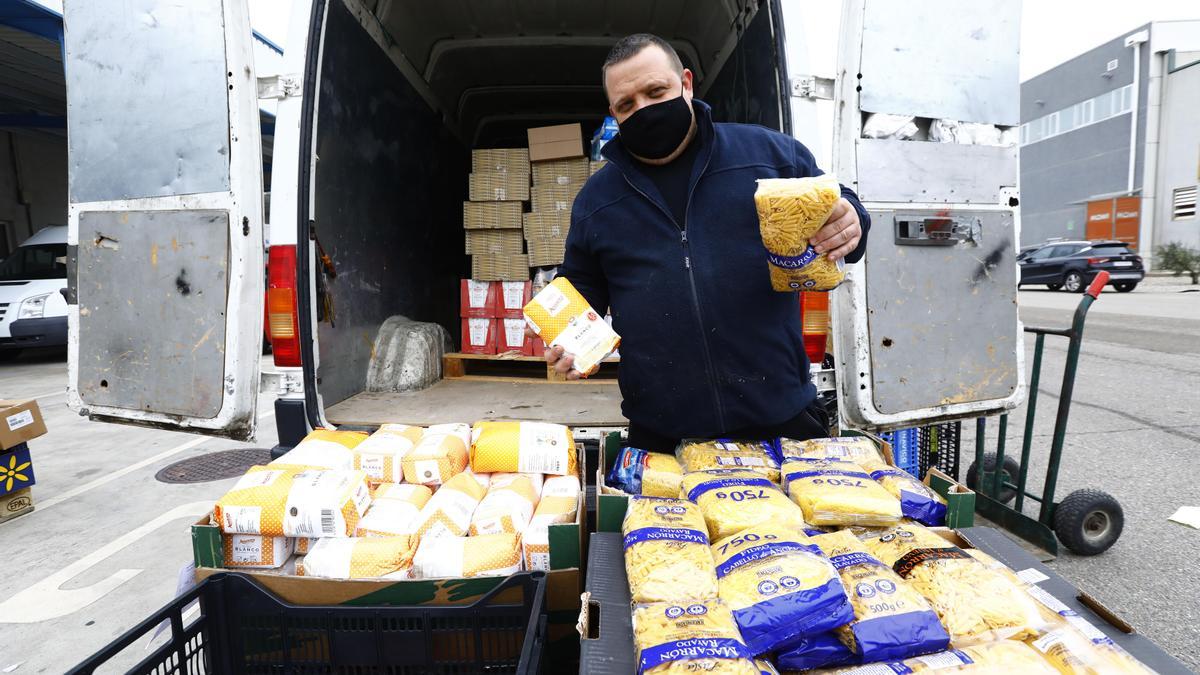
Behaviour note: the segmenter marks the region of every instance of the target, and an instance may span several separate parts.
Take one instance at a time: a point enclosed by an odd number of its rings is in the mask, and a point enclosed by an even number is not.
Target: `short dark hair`
[[[607,92],[605,80],[607,69],[611,66],[629,59],[636,55],[649,46],[656,46],[666,53],[676,73],[681,76],[683,72],[683,64],[675,49],[664,39],[656,35],[648,33],[636,33],[622,38],[615,43],[608,54],[602,66],[602,84]]]

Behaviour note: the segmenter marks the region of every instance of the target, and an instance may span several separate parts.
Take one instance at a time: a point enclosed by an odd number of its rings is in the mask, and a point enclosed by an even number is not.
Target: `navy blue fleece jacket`
[[[684,224],[676,221],[654,184],[640,169],[640,163],[623,148],[619,136],[603,148],[609,163],[589,179],[574,201],[565,259],[560,269],[597,311],[612,313],[614,328],[622,337],[619,377],[623,414],[633,423],[667,437],[717,437],[746,428],[784,423],[797,415],[816,397],[803,344],[797,294],[772,290],[753,197],[757,179],[822,175],[808,149],[791,137],[757,125],[713,123],[708,105],[695,99],[699,151],[689,184],[691,193]],[[865,234],[846,262],[855,262],[864,254],[869,217],[855,194],[843,186],[842,191],[858,213]]]

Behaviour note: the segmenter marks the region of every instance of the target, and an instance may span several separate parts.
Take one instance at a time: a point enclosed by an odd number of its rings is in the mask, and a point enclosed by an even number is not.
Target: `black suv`
[[[1100,270],[1109,271],[1109,283],[1119,292],[1131,292],[1144,277],[1142,258],[1130,250],[1126,243],[1119,241],[1053,241],[1021,252],[1017,259],[1021,272],[1019,285],[1044,284],[1051,290],[1065,289],[1069,292],[1082,292]]]

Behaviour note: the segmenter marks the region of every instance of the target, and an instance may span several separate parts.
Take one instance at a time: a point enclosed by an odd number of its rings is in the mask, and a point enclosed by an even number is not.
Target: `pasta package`
[[[897,524],[902,516],[901,503],[857,464],[838,460],[794,458],[789,457],[784,461],[783,478],[789,497],[801,507],[805,521],[815,526],[838,526],[887,527]]]
[[[288,452],[268,464],[274,466],[290,466],[336,470],[355,470],[355,448],[367,438],[366,433],[353,431],[341,431],[326,429],[316,429],[310,433]]]
[[[871,477],[899,500],[904,517],[915,520],[926,526],[935,527],[944,525],[947,509],[947,502],[942,496],[907,472],[879,461],[869,460],[860,464]]]
[[[761,474],[777,484],[780,480],[780,464],[774,456],[769,442],[740,442],[725,440],[684,440],[677,451],[677,456],[685,473],[717,469],[740,469],[753,471]]]
[[[274,569],[283,566],[292,554],[294,547],[294,540],[286,537],[265,537],[260,535],[222,534],[224,561],[224,568],[249,568]]]
[[[446,537],[422,539],[413,562],[413,574],[415,578],[427,579],[434,578],[454,578],[492,576],[505,576],[521,571],[521,560],[518,535],[499,533],[467,537]]]
[[[522,546],[525,566],[526,570],[550,570],[549,527],[554,524],[574,523],[576,521],[581,489],[579,479],[574,476],[553,476],[545,479],[541,492],[541,496],[532,518],[522,537]]]
[[[836,179],[827,174],[815,177],[758,179],[754,198],[759,220],[761,238],[767,250],[768,265],[773,289],[781,292],[833,290],[845,277],[841,263],[829,260],[825,253],[818,253],[809,243],[809,239],[821,229],[841,197],[841,189]]]
[[[304,556],[319,539],[306,537],[302,537],[298,538],[292,538],[294,549],[294,553],[299,556]]]
[[[854,610],[854,622],[837,629],[837,635],[858,656],[858,661],[865,663],[903,659],[948,649],[950,638],[929,603],[890,568],[869,553],[861,541],[848,530],[811,538],[837,570]]]
[[[274,536],[284,536],[283,519],[289,492],[295,477],[303,468],[284,465],[276,467],[258,466],[251,467],[226,494],[215,502],[213,516],[215,521],[220,524],[224,533]]]
[[[449,536],[465,536],[469,531],[472,515],[487,491],[476,480],[470,473],[458,473],[438,489],[422,508],[417,518],[416,531],[422,539]]]
[[[480,421],[471,429],[470,456],[470,467],[477,472],[518,472],[560,475],[574,475],[577,471],[576,446],[570,429],[564,425],[536,422],[498,421]]]
[[[804,528],[805,522],[800,508],[795,504],[773,483],[759,473],[743,470],[711,470],[685,474],[681,483],[682,496],[700,506],[710,538],[721,539],[759,523],[770,522]]]
[[[838,636],[835,631],[801,637],[783,646],[776,655],[777,665],[786,671],[818,672],[814,669],[859,663],[860,659],[855,654]],[[885,674],[892,671],[880,671]]]
[[[265,466],[252,467],[214,507],[214,516],[227,534],[257,534],[273,537],[347,537],[353,534],[370,501],[364,473],[358,471],[302,469],[293,466],[283,465],[276,468]]]
[[[853,620],[854,612],[833,566],[798,528],[777,522],[765,522],[716,541],[712,546],[720,600],[731,609],[733,617],[750,652],[755,655],[774,650],[784,643],[805,635],[823,633]]]
[[[640,604],[634,607],[632,620],[639,675],[682,675],[694,673],[705,673],[711,675],[761,675],[761,671],[751,659],[752,655],[742,640],[729,608],[720,600],[692,600],[677,603],[667,602]]]
[[[993,642],[897,661],[834,669],[809,671],[810,675],[906,675],[914,673],[936,672],[940,674],[965,673],[972,675],[1009,675],[1016,673],[1023,675],[1057,675],[1055,670],[1035,651],[1020,641],[1001,640]]]
[[[519,475],[515,479],[502,485],[494,485],[489,489],[472,516],[469,532],[471,536],[499,533],[512,533],[521,534],[529,524],[538,500],[538,496],[532,481],[527,476]]]
[[[659,602],[686,599],[715,599],[718,594],[713,558],[703,517],[698,506],[685,500],[637,496],[630,498],[622,528],[625,564],[633,602]]]
[[[392,537],[351,538],[341,539],[320,539],[296,565],[296,575],[342,579],[357,579],[374,578],[405,579],[409,578],[417,538],[408,536]]]
[[[379,429],[364,440],[354,448],[354,468],[363,471],[372,485],[382,483],[398,483],[403,481],[403,471],[402,460],[420,441],[424,432],[423,428],[399,424],[383,424]]]
[[[865,462],[884,462],[884,458],[880,450],[873,441],[865,437],[832,437],[806,440],[781,439],[781,453],[786,458],[791,457],[807,459],[833,459],[861,464]]]
[[[637,448],[625,447],[618,454],[608,476],[607,484],[629,494],[662,497],[678,497],[683,471],[679,461],[672,455],[645,451]]]
[[[464,424],[446,424],[432,426],[426,429],[419,443],[401,459],[404,482],[436,486],[445,483],[467,467],[470,442],[470,427]]]
[[[411,535],[415,533],[420,511],[433,495],[430,488],[422,485],[383,483],[377,489],[374,497],[366,513],[358,525],[357,536],[363,537]]]
[[[1032,601],[1019,587],[999,572],[989,568],[938,535],[914,522],[870,535],[863,543],[873,556],[889,566],[915,590],[927,599],[951,637],[952,645],[959,648],[1001,639],[1019,640],[1034,636],[1044,623]]]
[[[541,337],[548,347],[562,347],[564,352],[574,357],[574,368],[586,376],[598,371],[600,362],[619,347],[620,338],[602,316],[596,312],[565,277],[556,277],[524,306],[524,319],[532,330]]]
[[[489,484],[489,488],[493,487],[497,488],[505,486],[522,477],[528,479],[536,495],[540,498],[545,480],[545,475],[538,473],[496,472],[491,474],[491,479]]]

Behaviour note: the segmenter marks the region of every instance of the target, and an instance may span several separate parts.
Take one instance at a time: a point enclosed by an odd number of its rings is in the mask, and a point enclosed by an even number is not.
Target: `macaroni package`
[[[794,671],[817,672],[813,669],[853,664],[861,662],[854,653],[838,636],[835,631],[801,637],[783,646],[776,655],[777,665],[786,671]],[[891,671],[880,671],[885,674]]]
[[[564,425],[536,422],[496,421],[479,421],[471,431],[470,467],[477,472],[521,472],[560,475],[574,475],[577,471],[575,445],[571,430]]]
[[[214,506],[214,516],[222,525],[223,531],[230,534],[258,534],[271,537],[345,537],[352,536],[369,503],[369,493],[363,472],[338,470],[304,470],[285,465],[275,468],[264,466],[253,467]]]
[[[414,535],[420,511],[433,495],[431,489],[422,485],[383,483],[377,489],[374,497],[365,515],[359,523],[357,533],[358,537]]]
[[[861,464],[870,461],[883,463],[884,459],[880,450],[870,439],[863,437],[833,437],[826,438],[802,440],[784,439],[780,440],[782,454],[785,458],[790,457],[809,459],[833,459]]]
[[[762,522],[772,522],[804,529],[805,522],[800,509],[772,482],[760,474],[745,470],[711,470],[685,474],[681,483],[681,496],[699,505],[711,539],[720,539]]]
[[[536,473],[496,472],[491,474],[491,479],[489,485],[489,489],[502,487],[511,483],[519,478],[523,477],[528,479],[536,495],[540,498],[545,478],[544,474]]]
[[[574,476],[553,476],[545,479],[538,504],[530,523],[525,530],[522,543],[525,566],[527,570],[549,570],[549,525],[572,523],[576,521],[581,489],[578,478]]]
[[[651,452],[627,446],[620,451],[609,473],[607,484],[629,494],[662,497],[678,497],[683,471],[677,459],[672,455]]]
[[[821,535],[812,539],[838,571],[846,592],[854,609],[855,620],[847,626],[838,629],[837,635],[857,656],[859,662],[869,663],[879,661],[898,660],[948,649],[950,637],[942,626],[937,615],[923,597],[889,567],[868,553],[866,547],[851,532],[844,530],[836,533]]]
[[[268,464],[274,466],[291,466],[322,469],[350,470],[355,468],[355,448],[368,437],[362,432],[318,429],[311,432],[288,452]]]
[[[935,527],[944,525],[947,509],[946,499],[907,472],[878,461],[866,461],[862,465],[869,475],[900,501],[902,512],[904,517],[913,519],[926,526]]]
[[[498,486],[493,483],[473,514],[469,532],[472,536],[497,533],[522,533],[528,525],[538,501],[538,496],[533,483],[528,477],[518,474],[515,479]]]
[[[836,179],[827,174],[815,177],[758,179],[754,198],[759,220],[761,238],[767,250],[768,265],[773,289],[784,292],[805,291],[826,291],[835,288],[844,278],[842,263],[829,260],[824,253],[818,253],[809,243],[809,238],[816,234],[826,222],[841,197],[841,189]]]
[[[1022,639],[1034,636],[1043,622],[1034,603],[1021,589],[1001,573],[989,568],[943,538],[916,523],[911,523],[889,529],[864,539],[863,543],[873,556],[889,566],[915,590],[927,599],[948,632],[953,646],[961,647],[1004,639]]]
[[[693,673],[704,673],[710,675],[761,675],[761,671],[751,659],[752,655],[742,640],[729,608],[719,600],[685,600],[687,601],[640,604],[634,607],[632,619],[639,675],[681,675]]]
[[[447,537],[422,539],[413,562],[413,574],[415,578],[455,578],[489,576],[505,576],[521,571],[521,558],[519,550],[519,538],[513,534],[500,533],[466,537]]]
[[[410,451],[401,459],[404,482],[436,486],[445,483],[454,476],[462,472],[467,466],[470,441],[470,427],[464,424],[445,424],[432,426],[426,429],[419,443]]]
[[[294,540],[286,537],[265,537],[260,535],[222,534],[224,558],[224,568],[249,568],[272,569],[282,567],[292,554],[294,547]]]
[[[780,467],[770,442],[742,442],[723,440],[684,440],[677,449],[677,456],[685,473],[717,469],[739,469],[753,471],[762,475],[777,484],[780,480]]]
[[[688,501],[653,497],[632,497],[629,501],[622,528],[625,564],[633,602],[658,602],[688,599],[710,599],[718,597],[713,558],[703,517],[698,506]]]
[[[618,348],[620,338],[605,320],[604,316],[597,313],[565,277],[557,277],[535,295],[524,308],[524,318],[533,331],[541,337],[548,347],[562,347],[564,352],[574,357],[574,368],[586,377],[599,369],[600,362]]]
[[[834,675],[908,675],[914,673],[968,673],[972,675],[1056,675],[1056,671],[1035,651],[1022,642],[1005,640],[1004,640],[897,661],[828,670],[812,670],[809,674]]]
[[[716,541],[712,546],[720,600],[731,609],[733,617],[750,652],[755,655],[774,650],[781,645],[802,636],[823,633],[851,621],[855,616],[836,571],[820,552],[798,528],[777,522],[765,522]]]
[[[371,484],[403,482],[402,460],[421,440],[424,430],[420,427],[397,424],[383,424],[377,431],[368,437],[354,448],[354,468],[363,471]]]
[[[321,539],[314,544],[309,551],[297,564],[296,575],[344,579],[380,578],[399,579],[409,579],[416,541],[415,537],[402,536],[396,537],[351,538],[343,539]]]
[[[839,460],[790,458],[784,461],[783,478],[789,497],[801,507],[805,521],[815,526],[839,526],[886,527],[897,524],[902,516],[900,502],[856,464]]]
[[[486,491],[471,474],[461,473],[454,476],[437,490],[421,510],[417,518],[416,531],[423,540],[446,536],[463,536],[468,533],[473,513],[484,496]]]

